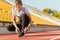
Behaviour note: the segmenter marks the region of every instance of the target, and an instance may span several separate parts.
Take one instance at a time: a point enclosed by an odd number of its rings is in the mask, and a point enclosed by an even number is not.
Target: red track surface
[[[12,34],[0,35],[0,40],[60,40],[60,30],[56,30],[58,31],[53,31],[43,32],[33,33],[29,33],[24,36],[26,37],[21,37],[19,38],[17,34]],[[56,39],[56,37],[57,37],[57,38]]]

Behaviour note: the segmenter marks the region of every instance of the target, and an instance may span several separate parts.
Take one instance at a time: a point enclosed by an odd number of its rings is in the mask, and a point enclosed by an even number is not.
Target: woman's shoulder
[[[11,8],[15,10],[17,8],[14,6]]]
[[[27,10],[27,8],[25,7],[23,7],[23,10]]]
[[[14,5],[12,8],[12,14],[16,13],[16,9]]]
[[[23,11],[27,13],[29,12],[28,8],[24,7],[23,6]]]

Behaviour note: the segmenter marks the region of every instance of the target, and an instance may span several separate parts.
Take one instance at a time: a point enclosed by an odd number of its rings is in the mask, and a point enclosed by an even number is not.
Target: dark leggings
[[[24,15],[24,25],[23,30],[26,26],[27,28],[30,21],[29,17],[26,15]],[[15,28],[13,24],[11,26],[10,24],[7,28],[8,31],[15,31]],[[21,30],[22,28],[22,20],[20,20],[20,22],[16,24],[19,29]]]

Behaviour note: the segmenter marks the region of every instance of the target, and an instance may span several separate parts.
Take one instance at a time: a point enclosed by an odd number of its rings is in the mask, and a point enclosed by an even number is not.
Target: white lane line
[[[59,38],[60,38],[60,34],[59,36],[57,36],[49,40],[55,40]]]

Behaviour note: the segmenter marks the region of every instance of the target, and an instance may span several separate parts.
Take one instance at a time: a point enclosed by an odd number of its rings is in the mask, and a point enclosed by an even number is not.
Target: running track
[[[60,40],[60,30],[55,30],[57,31],[51,31],[43,32],[31,33],[26,33],[25,37],[21,37],[19,38],[17,34],[6,34],[0,35],[0,40]]]

